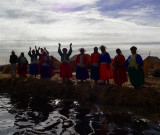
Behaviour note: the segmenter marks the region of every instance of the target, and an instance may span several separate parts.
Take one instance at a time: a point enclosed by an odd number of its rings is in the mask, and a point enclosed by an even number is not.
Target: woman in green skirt
[[[138,88],[144,84],[145,83],[144,76],[143,66],[144,64],[142,57],[138,54],[137,53],[137,47],[133,46],[130,48],[132,55],[129,56],[125,63],[125,65],[128,69],[128,73],[129,75],[130,81],[133,87],[137,89]]]

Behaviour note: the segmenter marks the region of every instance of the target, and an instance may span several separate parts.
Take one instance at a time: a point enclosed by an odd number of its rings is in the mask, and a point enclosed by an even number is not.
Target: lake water
[[[0,65],[7,64],[8,64],[10,54],[13,49],[19,57],[20,53],[20,52],[24,52],[29,61],[30,59],[27,54],[30,46],[33,48],[34,48],[34,46],[46,47],[50,54],[51,55],[55,56],[57,59],[61,59],[60,58],[57,52],[58,48],[58,43],[57,43],[50,41],[23,41],[18,40],[14,41],[0,41]],[[137,46],[138,50],[138,53],[142,55],[143,58],[146,58],[149,54],[150,50],[152,56],[156,56],[160,58],[160,52],[159,54],[160,47],[160,43],[146,43],[142,44],[135,43],[137,44],[131,43],[133,44],[127,43],[102,43],[108,48],[107,50],[110,54],[112,58],[117,54],[115,52],[116,48],[120,48],[126,58],[130,55],[130,47],[133,45]],[[97,44],[93,43],[88,43],[86,44],[82,43],[76,44],[78,43],[73,43],[73,51],[72,56],[75,54],[79,53],[79,49],[80,47],[84,47],[86,49],[86,53],[90,54],[93,52],[93,48],[96,46],[98,47],[102,44],[100,43]],[[62,48],[66,46],[69,50],[69,43],[67,44],[62,44]]]
[[[143,119],[139,119],[129,114],[113,113],[110,111],[104,112],[100,109],[98,104],[89,105],[88,107],[85,103],[80,103],[77,101],[66,101],[59,99],[43,99],[31,97],[19,96],[14,96],[7,94],[0,94],[0,135],[160,135],[160,127],[157,123],[148,122]]]

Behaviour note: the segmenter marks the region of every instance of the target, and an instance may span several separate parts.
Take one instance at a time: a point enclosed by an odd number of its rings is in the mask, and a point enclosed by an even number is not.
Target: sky
[[[125,43],[123,42],[137,43],[141,42],[148,43],[160,43],[160,0],[0,0],[0,40],[43,40],[59,42],[78,42],[76,43],[88,42],[97,43],[102,42],[106,42]]]

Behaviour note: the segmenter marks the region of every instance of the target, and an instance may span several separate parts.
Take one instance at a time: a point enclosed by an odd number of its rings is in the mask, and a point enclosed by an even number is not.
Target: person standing
[[[106,48],[103,44],[100,48],[100,49],[102,53],[101,53],[99,58],[100,68],[100,80],[104,81],[105,84],[107,80],[107,84],[109,84],[109,79],[112,79],[113,78],[113,74],[111,66],[111,60],[110,56],[108,52],[106,52]]]
[[[127,76],[125,66],[125,58],[122,53],[120,49],[119,48],[117,49],[116,50],[117,55],[114,57],[112,64],[113,66],[113,76],[115,84],[119,85],[120,87],[123,83],[127,82]]]
[[[11,74],[12,78],[16,78],[16,70],[17,66],[18,58],[14,51],[12,51],[10,56],[10,60],[9,61],[11,65]]]
[[[138,54],[137,53],[137,47],[133,46],[129,49],[131,50],[131,54],[128,58],[125,63],[125,65],[128,69],[128,73],[129,75],[130,81],[133,87],[136,89],[138,88],[145,83],[144,74],[143,67],[144,63],[142,57]]]
[[[94,53],[92,53],[90,59],[91,73],[91,79],[93,79],[96,84],[97,82],[100,78],[100,74],[99,63],[99,59],[100,53],[99,55],[98,49],[96,46],[94,49]]]
[[[40,64],[41,62],[40,72],[41,78],[51,78],[53,76],[52,72],[52,68],[50,64],[50,58],[47,53],[46,51],[43,51],[41,55],[40,56]]]
[[[70,48],[69,52],[67,52],[67,48],[63,48],[61,52],[61,45],[59,42],[59,45],[58,52],[61,57],[60,73],[60,77],[64,78],[63,79],[64,82],[66,78],[67,79],[69,80],[69,78],[72,78],[72,71],[71,66],[69,60],[69,58],[72,53],[72,43],[70,44]]]
[[[27,68],[28,64],[28,61],[24,55],[23,51],[18,59],[18,66],[17,71],[18,69],[18,75],[19,73],[20,77],[22,77],[26,78],[28,76],[26,75],[28,72],[28,66]]]
[[[31,59],[31,63],[29,68],[29,72],[31,75],[35,75],[35,78],[37,74],[38,76],[38,69],[37,56],[38,56],[35,50],[32,50],[31,52],[31,46],[30,48],[28,54],[29,55]],[[36,47],[35,48],[36,50]]]
[[[89,78],[88,68],[89,60],[88,62],[88,57],[85,53],[85,49],[84,48],[80,48],[79,50],[80,52],[79,56],[78,54],[75,61],[76,69],[76,78],[77,80],[81,80],[81,82],[82,82],[87,79]]]

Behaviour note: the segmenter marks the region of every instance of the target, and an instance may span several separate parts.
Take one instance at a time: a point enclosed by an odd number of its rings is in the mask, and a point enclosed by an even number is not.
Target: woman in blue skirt
[[[28,55],[29,55],[31,59],[31,63],[29,69],[29,74],[34,75],[35,75],[35,78],[37,74],[38,76],[38,69],[37,56],[38,56],[36,52],[34,51],[36,50],[32,50],[31,52],[31,46],[30,49],[28,53]]]
[[[76,79],[81,80],[81,82],[82,82],[87,79],[89,78],[88,67],[89,61],[88,60],[88,56],[83,52],[85,52],[84,48],[82,48],[80,49],[80,53],[81,54],[77,55],[75,63],[76,65]]]

